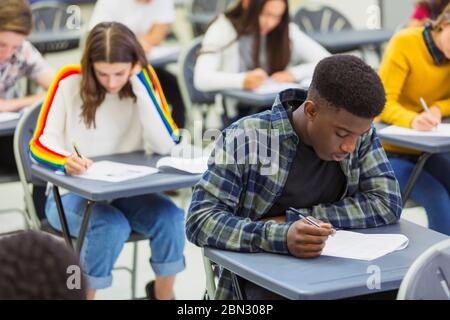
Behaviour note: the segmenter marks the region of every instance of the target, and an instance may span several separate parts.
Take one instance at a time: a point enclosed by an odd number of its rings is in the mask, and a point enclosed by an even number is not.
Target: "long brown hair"
[[[266,3],[270,1],[284,1],[286,8],[280,22],[267,36],[266,46],[267,56],[267,61],[269,69],[269,73],[285,70],[291,59],[291,44],[289,38],[289,26],[290,20],[288,2],[287,0],[250,0],[247,8],[243,8],[242,1],[240,1],[224,13],[226,17],[230,20],[236,31],[237,37],[232,42],[236,41],[243,35],[249,35],[253,37],[252,59],[254,68],[260,67],[259,55],[260,47],[260,38],[259,17]],[[222,48],[228,47],[231,43]]]
[[[144,51],[133,32],[124,25],[116,22],[105,22],[98,24],[92,29],[87,38],[85,47],[81,62],[81,72],[82,78],[80,88],[80,95],[83,102],[81,116],[85,123],[87,128],[95,127],[95,116],[97,108],[101,105],[104,100],[106,92],[105,88],[100,84],[95,75],[93,64],[97,62],[116,63],[131,63],[135,66],[138,62],[142,68],[147,68],[147,60]],[[130,81],[120,90],[119,95],[120,99],[129,97],[135,100],[137,99],[132,90]]]
[[[432,24],[433,31],[440,32],[444,26],[450,24],[450,5],[449,3],[437,18]]]
[[[443,12],[446,7],[450,2],[450,0],[422,0],[417,2],[417,4],[424,5],[429,9],[431,15],[431,19],[437,19],[438,15],[439,15]]]
[[[0,13],[0,31],[6,31],[18,33],[27,36],[31,33],[32,27],[32,17],[31,10],[29,6],[28,1],[22,0],[1,0]]]

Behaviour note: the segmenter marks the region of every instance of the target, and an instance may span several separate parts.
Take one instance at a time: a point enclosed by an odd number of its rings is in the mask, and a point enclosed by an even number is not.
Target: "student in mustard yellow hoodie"
[[[391,124],[423,131],[431,130],[441,122],[442,118],[450,116],[450,4],[435,21],[427,24],[423,27],[406,29],[399,32],[391,39],[380,67],[379,74],[385,87],[387,102],[384,110],[380,117],[381,121]],[[426,208],[430,228],[450,235],[450,154],[438,154],[430,157],[416,183],[411,195],[412,199]],[[412,150],[404,149],[388,145],[384,145],[402,190],[404,188],[416,162],[418,154]],[[430,112],[425,112],[420,101],[420,97],[424,99],[429,106]]]

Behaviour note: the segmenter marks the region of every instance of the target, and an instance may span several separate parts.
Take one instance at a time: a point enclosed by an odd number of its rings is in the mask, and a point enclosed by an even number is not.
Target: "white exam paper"
[[[407,247],[409,243],[409,239],[405,235],[399,234],[364,234],[350,231],[338,230],[334,236],[329,237],[323,250],[321,255],[329,256],[362,260],[369,261],[376,259],[394,251],[403,249]]]
[[[422,131],[396,126],[389,126],[378,131],[380,133],[387,135],[393,135],[412,136],[435,137],[450,137],[450,124],[446,123],[440,123],[437,128],[430,131]]]
[[[99,161],[93,163],[91,167],[83,174],[78,176],[78,177],[86,179],[98,180],[112,182],[119,182],[133,179],[152,174],[153,174],[159,171],[155,168],[144,166],[131,165],[117,162],[107,161]]]

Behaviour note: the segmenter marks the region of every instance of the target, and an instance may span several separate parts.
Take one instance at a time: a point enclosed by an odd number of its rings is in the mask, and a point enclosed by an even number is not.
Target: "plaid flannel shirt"
[[[291,224],[298,219],[298,215],[290,211],[286,212],[286,222],[261,221],[267,211],[271,208],[283,191],[296,151],[297,144],[299,139],[291,125],[285,107],[291,101],[302,102],[306,97],[306,92],[298,89],[289,89],[279,94],[271,110],[241,119],[223,131],[220,139],[216,140],[216,146],[212,153],[208,163],[208,169],[195,187],[186,222],[186,233],[189,241],[201,247],[207,246],[221,249],[245,252],[269,252],[283,254],[289,254],[287,246],[287,231]],[[399,219],[402,208],[400,189],[388,159],[373,127],[359,138],[354,152],[341,162],[340,166],[347,179],[346,189],[338,203],[318,204],[310,208],[298,208],[305,216],[309,215],[329,223],[338,228],[368,228],[394,223]],[[215,299],[230,299],[235,298],[229,271],[221,268]],[[261,159],[255,162],[255,154]],[[272,152],[264,153],[265,147]],[[255,145],[259,148],[256,152]]]

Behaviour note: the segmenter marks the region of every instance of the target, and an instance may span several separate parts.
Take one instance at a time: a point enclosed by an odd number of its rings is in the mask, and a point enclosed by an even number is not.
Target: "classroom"
[[[214,313],[210,305],[189,305],[190,300],[450,300],[450,0],[0,0],[0,300],[183,300],[173,312],[186,315]],[[246,304],[234,312],[269,313],[277,304]]]

